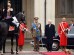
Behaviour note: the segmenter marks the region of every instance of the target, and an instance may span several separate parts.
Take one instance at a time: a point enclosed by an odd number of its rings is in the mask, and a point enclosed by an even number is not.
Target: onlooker
[[[47,51],[52,51],[53,38],[55,35],[55,27],[51,22],[51,20],[48,20],[48,23],[45,27],[45,35],[46,47]]]
[[[74,21],[72,20],[70,20],[70,25],[69,23],[70,28],[73,27],[74,27]]]
[[[41,35],[41,25],[42,24],[38,23],[38,19],[40,18],[36,17],[35,16],[34,21],[32,24],[32,29],[31,27],[32,35],[32,36],[34,40],[34,51],[39,51],[39,43]]]
[[[70,20],[70,24],[69,25],[70,31],[67,33],[71,33],[74,34],[74,21],[72,20]]]

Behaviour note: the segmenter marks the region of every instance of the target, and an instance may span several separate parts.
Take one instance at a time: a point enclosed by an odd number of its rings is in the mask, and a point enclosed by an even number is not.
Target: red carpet
[[[70,54],[66,54],[63,52],[43,52],[40,54],[47,55],[72,55]]]

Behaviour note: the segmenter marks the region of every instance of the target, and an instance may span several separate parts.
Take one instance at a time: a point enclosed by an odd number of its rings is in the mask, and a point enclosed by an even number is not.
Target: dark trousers
[[[53,38],[52,40],[48,39],[46,39],[47,43],[46,41],[46,47],[47,51],[52,51],[52,50]]]

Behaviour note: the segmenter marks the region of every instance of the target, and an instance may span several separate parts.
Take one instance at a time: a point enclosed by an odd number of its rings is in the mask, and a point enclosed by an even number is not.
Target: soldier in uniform
[[[36,17],[35,16],[34,21],[32,24],[32,28],[31,28],[33,40],[34,40],[34,51],[39,51],[39,43],[42,32],[41,34],[41,25],[42,24],[38,23],[38,19],[40,18]]]

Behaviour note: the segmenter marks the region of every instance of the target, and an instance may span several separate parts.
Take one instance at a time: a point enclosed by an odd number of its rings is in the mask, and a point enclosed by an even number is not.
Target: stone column
[[[51,19],[53,24],[55,24],[55,0],[46,0],[46,8],[47,6],[46,11],[46,15],[47,19],[45,20]],[[46,20],[46,22],[47,22],[47,21]]]
[[[44,0],[34,0],[34,17],[39,17],[39,22],[41,23],[42,29],[42,33],[44,33],[44,18],[45,20],[44,15]]]
[[[34,0],[34,15],[35,17],[39,17],[40,18],[39,21],[42,25],[42,32],[44,33],[45,20],[45,5],[44,7],[45,0]],[[46,22],[47,24],[47,20],[50,19],[51,19],[53,24],[55,24],[55,0],[46,0]]]
[[[31,29],[31,25],[33,21],[34,15],[34,0],[22,0],[22,10],[26,12],[25,13],[24,15],[26,16],[27,27],[29,28],[29,31]],[[28,38],[32,38],[30,33],[26,32],[26,36],[24,37]]]

